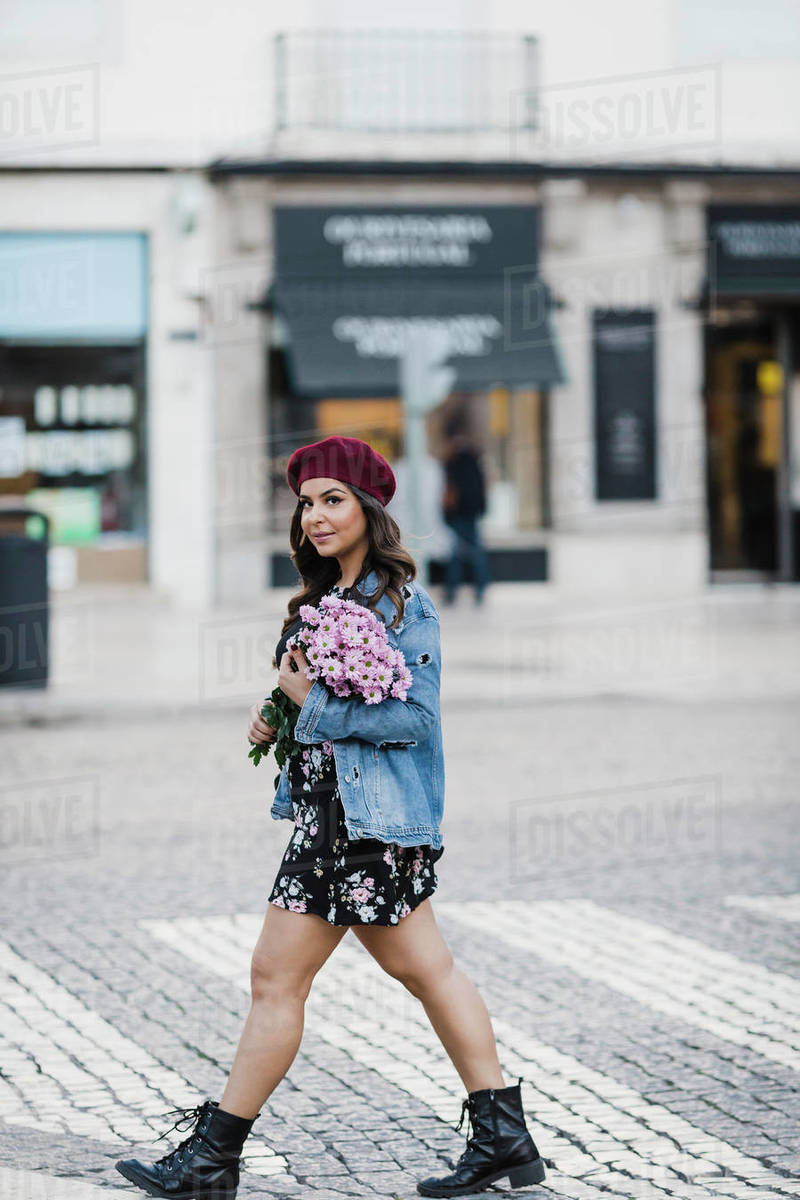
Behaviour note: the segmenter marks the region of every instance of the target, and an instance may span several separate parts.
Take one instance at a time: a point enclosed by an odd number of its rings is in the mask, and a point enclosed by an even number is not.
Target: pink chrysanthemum
[[[295,643],[304,649],[308,663],[305,673],[309,679],[323,681],[338,697],[357,696],[369,704],[379,703],[389,695],[404,700],[412,679],[402,652],[389,644],[385,625],[377,615],[356,602],[329,595],[322,598],[318,607],[302,606],[300,613],[305,625],[294,637]]]

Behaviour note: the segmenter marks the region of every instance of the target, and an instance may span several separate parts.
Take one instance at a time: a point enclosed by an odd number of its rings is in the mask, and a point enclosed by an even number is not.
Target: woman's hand
[[[308,665],[306,658],[302,650],[298,649],[287,649],[281,657],[277,686],[292,700],[301,708],[314,682],[306,676],[305,669]],[[295,669],[291,668],[293,661],[296,665]]]
[[[254,705],[249,710],[250,722],[247,735],[250,742],[257,744],[274,742],[276,734],[276,728],[268,724],[260,714],[263,703]]]

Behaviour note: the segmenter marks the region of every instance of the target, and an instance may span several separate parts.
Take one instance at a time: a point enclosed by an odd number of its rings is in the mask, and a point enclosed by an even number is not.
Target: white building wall
[[[598,590],[653,590],[661,594],[697,590],[706,580],[705,439],[702,393],[702,318],[696,307],[705,274],[704,245],[695,221],[686,229],[676,229],[675,205],[691,203],[702,219],[699,197],[667,194],[659,182],[631,190],[625,186],[565,180],[543,185],[542,273],[562,307],[556,310],[555,321],[568,379],[552,398],[550,445],[554,583],[566,591],[585,591],[589,576]],[[599,501],[595,498],[594,389],[592,349],[592,316],[594,309],[647,308],[656,312],[656,499],[643,501]]]
[[[274,0],[232,0],[224,6],[188,6],[180,0],[69,0],[16,0],[3,6],[0,75],[21,77],[3,82],[2,147],[5,162],[199,165],[220,156],[302,155],[374,157],[647,159],[655,161],[798,163],[800,155],[796,113],[800,110],[800,37],[795,6],[783,0],[765,0],[755,10],[748,0],[655,0],[647,5],[630,0],[555,5],[541,0],[495,0],[488,6],[469,0],[447,0],[438,6],[410,0],[299,0],[288,9]],[[274,34],[280,31],[334,27],[339,29],[462,30],[535,35],[539,40],[538,69],[544,107],[588,100],[609,106],[617,138],[607,139],[596,121],[582,137],[574,120],[567,119],[570,136],[527,140],[505,134],[388,135],[291,133],[275,138]],[[73,137],[59,114],[65,80],[57,72],[80,67],[88,74],[73,96],[77,123]],[[43,140],[24,116],[26,103],[39,123],[44,119],[42,95],[56,114],[54,136]],[[655,137],[647,114],[670,124],[662,102],[668,95],[677,124]],[[619,127],[639,103],[642,115],[631,130]],[[687,105],[694,103],[694,128],[687,129]],[[379,66],[369,59],[363,69],[374,78]]]

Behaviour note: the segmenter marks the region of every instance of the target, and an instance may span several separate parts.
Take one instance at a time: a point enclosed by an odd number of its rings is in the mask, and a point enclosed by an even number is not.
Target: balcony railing
[[[377,133],[434,133],[504,131],[535,128],[536,37],[500,34],[364,30],[318,31],[279,33],[275,39],[276,125],[278,130],[307,129]]]

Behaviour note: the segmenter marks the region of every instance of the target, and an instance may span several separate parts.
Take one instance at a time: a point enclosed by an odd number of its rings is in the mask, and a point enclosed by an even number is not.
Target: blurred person
[[[461,1107],[473,1124],[466,1149],[449,1175],[421,1180],[416,1189],[424,1196],[451,1196],[473,1191],[507,1175],[512,1188],[542,1181],[546,1168],[525,1123],[519,1084],[505,1086],[488,1009],[475,986],[456,964],[435,919],[430,897],[438,886],[434,867],[444,850],[440,829],[444,792],[440,690],[441,654],[438,612],[426,590],[416,580],[416,567],[386,506],[397,485],[390,465],[364,441],[334,436],[296,450],[288,464],[287,479],[298,500],[290,524],[290,546],[303,587],[290,600],[276,652],[279,688],[300,707],[293,738],[305,747],[303,754],[289,757],[280,771],[271,814],[294,821],[295,828],[278,871],[251,964],[251,1005],[222,1097],[185,1110],[172,1128],[194,1126],[177,1147],[150,1166],[133,1159],[117,1162],[118,1171],[152,1196],[223,1200],[235,1198],[242,1149],[262,1106],[289,1069],[301,1042],[305,1005],[314,977],[350,928],[381,967],[418,998],[468,1092]],[[303,650],[286,646],[301,624],[300,606],[317,605],[325,594],[351,598],[380,614],[391,645],[401,650],[414,675],[405,700],[389,697],[367,706],[360,697],[336,696],[324,683],[308,678]],[[254,704],[246,736],[254,744],[273,742],[277,733]]]
[[[447,562],[443,598],[445,605],[454,604],[462,576],[462,560],[467,556],[471,563],[475,602],[481,604],[490,579],[488,557],[482,542],[478,519],[486,513],[486,485],[482,464],[471,440],[462,426],[452,426],[448,429],[444,465],[444,488],[442,498],[442,515],[452,531],[452,549]]]
[[[413,548],[419,555],[423,550],[428,559],[445,560],[450,552],[452,540],[451,530],[444,521],[441,509],[442,467],[440,460],[430,453],[426,453],[421,460],[419,473],[420,511],[422,526]],[[413,539],[409,465],[406,456],[402,456],[391,463],[396,480],[396,491],[386,511],[394,518],[409,540]]]

